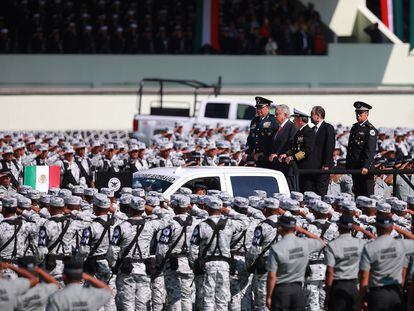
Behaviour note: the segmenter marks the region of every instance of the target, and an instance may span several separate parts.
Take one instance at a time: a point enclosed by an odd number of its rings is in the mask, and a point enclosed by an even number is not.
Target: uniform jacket
[[[297,131],[294,137],[291,148],[287,153],[288,155],[293,157],[297,164],[298,168],[307,169],[316,168],[314,163],[313,163],[311,155],[314,149],[315,141],[315,135],[312,129],[307,125],[301,129]]]
[[[250,155],[254,153],[257,154],[262,153],[266,156],[269,156],[272,150],[273,138],[278,128],[278,124],[273,114],[269,114],[262,119],[257,116],[251,121],[250,128],[250,132],[246,142],[247,149],[246,153]]]
[[[351,128],[347,152],[346,165],[347,168],[355,169],[364,168],[368,169],[372,167],[376,150],[378,131],[368,120],[361,125],[359,123],[355,123]]]

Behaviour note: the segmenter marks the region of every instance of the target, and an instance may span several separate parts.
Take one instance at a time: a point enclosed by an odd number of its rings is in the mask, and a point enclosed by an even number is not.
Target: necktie
[[[315,135],[317,132],[318,128],[319,127],[315,126],[313,128]]]

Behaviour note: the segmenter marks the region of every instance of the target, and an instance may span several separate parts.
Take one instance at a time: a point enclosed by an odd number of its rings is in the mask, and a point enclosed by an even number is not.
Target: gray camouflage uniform
[[[195,261],[205,253],[204,259],[207,259],[205,263],[202,286],[202,310],[228,310],[230,295],[230,284],[229,275],[230,269],[229,264],[226,260],[230,259],[231,255],[230,250],[231,241],[235,234],[242,232],[248,225],[248,219],[246,216],[239,214],[234,211],[231,211],[224,228],[218,235],[218,244],[215,237],[208,250],[206,248],[213,234],[213,229],[204,221],[195,227],[191,240],[189,255],[190,266],[194,266]],[[216,209],[220,209],[222,205],[221,200],[211,197],[206,198],[208,207]],[[218,215],[207,218],[216,224],[225,217]],[[215,256],[220,257],[215,260]],[[217,208],[213,205],[217,204]]]

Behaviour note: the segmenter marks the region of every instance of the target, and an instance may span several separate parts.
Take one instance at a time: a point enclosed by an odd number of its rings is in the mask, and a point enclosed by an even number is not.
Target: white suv
[[[140,171],[133,174],[133,188],[142,188],[148,191],[152,190],[162,192],[165,198],[169,198],[173,194],[181,187],[187,187],[193,190],[195,183],[201,183],[205,185],[210,189],[214,189],[227,192],[234,197],[237,196],[247,197],[253,194],[253,190],[262,190],[266,191],[268,196],[272,196],[275,193],[284,193],[289,195],[289,188],[285,176],[280,172],[274,170],[250,167],[217,166],[215,167],[192,167],[184,168],[178,167],[156,168]]]

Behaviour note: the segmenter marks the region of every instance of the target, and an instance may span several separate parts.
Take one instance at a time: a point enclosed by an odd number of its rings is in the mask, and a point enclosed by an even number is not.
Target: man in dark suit
[[[316,168],[312,160],[311,155],[313,151],[315,143],[315,135],[313,131],[309,126],[308,123],[310,116],[307,114],[295,108],[292,116],[294,117],[293,123],[298,130],[294,136],[291,147],[287,152],[279,156],[279,160],[281,163],[285,163],[292,166],[297,166],[298,169],[312,169]],[[312,185],[310,175],[301,175],[299,179],[299,185],[295,183],[294,191],[300,190],[300,192],[311,191]]]
[[[323,107],[319,106],[314,106],[311,111],[311,122],[315,125],[312,129],[315,134],[315,146],[312,155],[312,161],[316,168],[325,169],[330,169],[333,165],[333,153],[335,146],[335,131],[333,126],[325,121],[325,111]],[[326,195],[327,193],[329,182],[329,174],[312,175],[311,183],[313,186],[313,191],[322,196]]]
[[[279,124],[278,130],[276,132],[273,137],[273,141],[272,145],[271,154],[269,157],[269,161],[272,163],[272,167],[277,170],[281,171],[286,177],[290,188],[292,187],[290,175],[291,175],[289,171],[290,166],[285,163],[281,163],[277,160],[280,155],[286,153],[291,147],[294,136],[298,130],[293,123],[289,120],[290,116],[290,110],[288,106],[284,105],[276,105],[275,116],[276,120]]]

